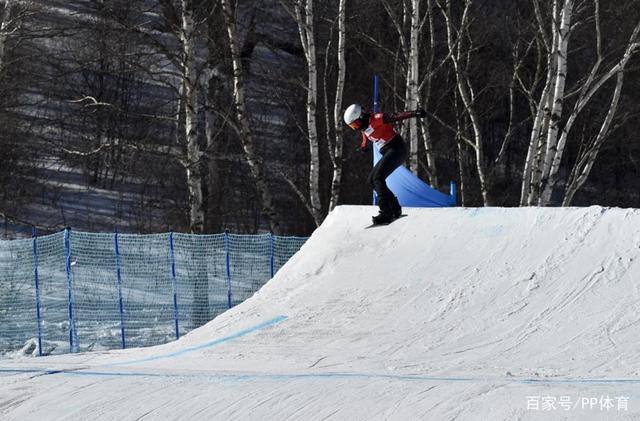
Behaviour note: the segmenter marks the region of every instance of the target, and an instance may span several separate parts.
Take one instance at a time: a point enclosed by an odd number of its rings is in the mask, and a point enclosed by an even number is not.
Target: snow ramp
[[[405,209],[407,216],[388,226],[367,229],[374,207],[342,206],[333,211],[297,254],[253,297],[175,342],[151,348],[0,361],[0,420],[166,419],[425,420],[640,420],[640,264],[640,211],[635,209],[583,208],[478,208]]]

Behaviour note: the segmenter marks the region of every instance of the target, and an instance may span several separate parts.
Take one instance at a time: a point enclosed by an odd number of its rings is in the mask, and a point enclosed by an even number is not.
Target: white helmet
[[[347,125],[351,125],[351,124],[362,116],[363,110],[362,106],[358,104],[352,104],[345,110],[344,115],[344,120]]]

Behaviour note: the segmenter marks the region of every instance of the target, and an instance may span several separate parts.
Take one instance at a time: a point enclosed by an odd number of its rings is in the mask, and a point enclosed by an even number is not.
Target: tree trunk
[[[546,138],[544,134],[547,130],[551,112],[551,89],[555,86],[556,62],[554,53],[557,43],[558,34],[556,20],[558,13],[558,0],[554,0],[552,9],[551,42],[547,37],[544,21],[539,9],[538,0],[533,0],[540,34],[547,51],[547,68],[545,85],[539,101],[532,129],[528,151],[523,173],[520,205],[532,205],[537,202],[540,192],[540,181],[542,177],[542,163],[546,149]]]
[[[342,107],[343,95],[346,72],[345,49],[346,30],[345,23],[345,14],[346,0],[340,0],[338,12],[338,42],[337,51],[338,73],[336,85],[336,92],[333,117],[334,117],[335,137],[335,142],[333,156],[333,171],[329,211],[333,210],[337,205],[340,197],[342,177],[343,143],[343,134]]]
[[[433,65],[435,57],[436,44],[435,39],[435,29],[433,15],[433,7],[432,0],[427,0],[427,15],[429,27],[429,52],[425,71],[423,75],[423,81],[418,88],[419,95],[422,95],[422,101],[421,105],[424,109],[428,109],[431,97]],[[427,179],[430,185],[436,188],[439,184],[438,179],[436,159],[429,119],[421,119],[421,130],[423,145],[425,150],[427,166]],[[424,95],[420,94],[424,90]]]
[[[187,149],[186,171],[189,195],[189,219],[191,232],[201,234],[204,230],[204,205],[203,201],[201,159],[203,154],[198,142],[197,100],[198,86],[195,51],[195,43],[196,39],[192,0],[182,0],[182,29],[180,37],[182,52],[182,74],[184,85],[183,99],[185,111],[185,138]]]
[[[540,197],[542,190],[541,184],[542,182],[542,167],[546,151],[546,142],[547,138],[545,134],[548,130],[551,117],[551,110],[553,97],[551,93],[551,88],[553,85],[554,75],[552,75],[551,84],[547,93],[543,107],[542,120],[540,130],[534,143],[534,147],[535,151],[532,168],[531,184],[529,190],[529,195],[526,203],[530,206],[536,205]]]
[[[556,65],[556,70],[555,83],[552,100],[552,106],[548,130],[546,138],[546,149],[542,169],[541,185],[542,193],[537,204],[545,206],[550,203],[552,191],[554,186],[550,183],[549,175],[551,170],[551,165],[557,152],[558,136],[559,126],[562,116],[564,102],[568,57],[568,46],[570,26],[573,10],[573,0],[566,0],[561,14],[557,37],[557,45],[554,45],[554,58]]]
[[[546,105],[548,101],[550,90],[552,76],[550,71],[547,76],[547,80],[544,88],[537,108],[531,133],[529,145],[523,171],[521,189],[520,205],[524,206],[529,204],[529,200],[532,194],[532,189],[533,179],[532,175],[535,165],[536,154],[541,136],[542,132]]]
[[[220,90],[223,82],[219,76],[216,68],[211,68],[207,73],[207,81],[205,97],[205,126],[206,146],[207,186],[207,199],[206,214],[207,229],[211,232],[218,232],[223,229],[221,216],[222,208],[220,201],[222,188],[221,184],[219,164],[216,158],[219,149],[217,144],[219,137],[217,129],[221,124],[214,111],[217,104],[217,99],[221,97]]]
[[[13,0],[6,0],[4,6],[0,15],[0,75],[2,72],[3,68],[5,51],[6,47],[6,43],[9,33],[10,29],[9,28],[11,16],[11,9],[13,5]]]
[[[274,205],[273,197],[268,187],[263,164],[259,157],[255,151],[253,135],[246,110],[246,102],[244,92],[244,84],[242,60],[235,19],[230,0],[221,0],[227,31],[233,66],[233,87],[236,115],[239,125],[239,133],[244,152],[253,177],[256,183],[256,188],[261,198],[262,203],[263,213],[267,219],[270,226],[271,231],[276,234],[280,234],[281,230],[280,221]]]
[[[454,72],[456,77],[456,85],[466,113],[469,117],[472,127],[474,138],[473,148],[476,156],[476,171],[477,173],[484,205],[489,207],[490,203],[486,175],[483,147],[484,148],[482,133],[478,116],[473,106],[473,93],[469,79],[462,68],[460,61],[462,53],[462,39],[466,30],[469,8],[471,4],[472,0],[466,0],[459,30],[454,28],[450,11],[450,4],[448,1],[445,8],[441,8],[445,18],[447,34],[447,40],[450,56],[453,63]],[[457,39],[454,39],[454,33],[457,33]]]
[[[585,154],[584,158],[577,163],[573,172],[574,177],[569,181],[562,205],[569,206],[575,194],[585,183],[598,155],[600,149],[607,137],[611,123],[617,111],[622,88],[624,75],[623,71],[618,71],[616,85],[610,107],[592,147]],[[578,168],[582,167],[581,172]]]
[[[189,214],[190,232],[195,233],[204,233],[204,217],[205,213],[204,204],[202,166],[203,153],[198,142],[198,79],[196,65],[196,28],[193,15],[193,5],[191,0],[182,0],[181,32],[180,31],[183,96],[182,101],[184,106],[185,120],[184,126],[187,155],[185,164],[189,196]],[[210,321],[208,283],[208,277],[206,268],[200,256],[194,256],[195,268],[193,283],[193,308],[192,321],[193,327],[201,326]]]
[[[420,17],[420,0],[411,0],[412,8],[411,12],[410,43],[407,71],[407,95],[406,106],[408,110],[417,110],[418,102],[419,59]],[[410,140],[409,161],[410,170],[414,173],[418,175],[418,127],[416,119],[409,119],[409,136]]]
[[[314,17],[313,0],[305,0],[304,15],[302,14],[301,0],[294,3],[294,11],[307,64],[307,124],[309,147],[309,195],[312,214],[316,226],[321,225],[323,218],[320,196],[320,161],[318,133],[316,120],[318,91],[317,86],[317,59],[315,43]]]

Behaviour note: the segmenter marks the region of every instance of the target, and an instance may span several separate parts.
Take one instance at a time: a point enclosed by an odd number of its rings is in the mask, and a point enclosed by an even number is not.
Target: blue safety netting
[[[67,230],[61,233],[24,240],[0,241],[0,356],[16,352],[22,355],[35,355],[145,346],[168,342],[205,323],[224,311],[248,298],[270,279],[275,273],[307,240],[303,237],[282,237],[269,234],[255,235],[236,235],[232,234],[196,235],[172,233],[147,235],[87,233]]]

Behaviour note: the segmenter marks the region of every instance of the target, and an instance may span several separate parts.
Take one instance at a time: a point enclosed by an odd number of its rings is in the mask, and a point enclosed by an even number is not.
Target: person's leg
[[[400,216],[401,212],[401,208],[397,199],[388,187],[386,183],[386,178],[405,161],[405,151],[404,144],[400,138],[394,146],[384,151],[383,156],[374,167],[369,177],[369,181],[378,196],[378,202],[380,209],[380,213],[392,218],[396,218]]]
[[[402,214],[402,208],[396,196],[394,194],[391,198],[391,202],[390,207],[394,218],[399,218]]]
[[[376,193],[381,214],[392,215],[390,205],[393,194],[386,184],[385,180],[389,173],[388,169],[391,158],[390,154],[385,154],[376,164],[372,170],[369,177],[369,182],[371,186]]]
[[[389,169],[387,177],[400,166],[403,164],[406,159],[407,155],[406,146],[402,138],[398,134],[398,137],[391,143],[392,151],[389,152],[393,154],[393,159],[391,163],[387,164],[390,169]],[[402,213],[402,209],[399,202],[397,197],[391,193],[389,207],[391,211],[394,218],[399,218]]]

